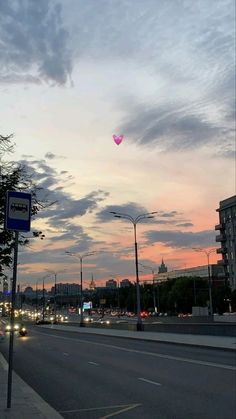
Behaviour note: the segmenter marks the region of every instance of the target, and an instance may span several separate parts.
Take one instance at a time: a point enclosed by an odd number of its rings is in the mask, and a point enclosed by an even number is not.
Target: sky
[[[135,280],[134,247],[134,230],[131,222],[112,217],[111,210],[134,216],[156,211],[155,218],[137,223],[138,258],[141,263],[156,269],[163,258],[169,270],[207,265],[206,255],[192,248],[210,249],[218,246],[215,241],[219,202],[236,194],[235,175],[235,3],[230,0],[40,0],[1,0],[0,5],[0,135],[14,134],[15,152],[11,158],[25,165],[33,180],[41,187],[40,198],[56,203],[38,214],[32,221],[32,230],[41,229],[45,235],[45,240],[33,239],[29,247],[19,250],[18,281],[21,286],[33,285],[49,272],[47,287],[53,282],[53,273],[57,273],[57,282],[78,282],[80,268],[78,256],[93,252],[98,252],[83,260],[84,283],[89,284],[92,274],[97,285],[102,285],[110,278]],[[151,279],[151,268],[140,272],[140,280]],[[112,135],[123,135],[123,141],[117,146]],[[215,263],[221,256],[211,253],[210,263]],[[66,251],[75,253],[78,257],[66,255]]]

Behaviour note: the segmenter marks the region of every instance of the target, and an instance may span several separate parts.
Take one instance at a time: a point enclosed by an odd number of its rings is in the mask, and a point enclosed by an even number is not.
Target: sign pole
[[[11,308],[10,327],[11,327],[10,334],[9,348],[8,371],[8,379],[7,400],[7,408],[11,408],[11,400],[12,384],[12,380],[13,358],[13,354],[14,334],[14,330],[15,308],[15,299],[16,291],[17,269],[18,248],[18,244],[19,232],[15,231],[14,257],[13,271],[12,292],[11,304]]]

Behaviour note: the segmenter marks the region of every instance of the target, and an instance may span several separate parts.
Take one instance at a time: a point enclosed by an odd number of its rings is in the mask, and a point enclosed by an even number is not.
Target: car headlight
[[[11,326],[9,325],[6,326],[6,331],[10,331],[11,330]]]
[[[14,327],[15,330],[19,330],[19,325],[17,323]]]
[[[24,333],[26,330],[26,328],[24,327],[21,329]]]

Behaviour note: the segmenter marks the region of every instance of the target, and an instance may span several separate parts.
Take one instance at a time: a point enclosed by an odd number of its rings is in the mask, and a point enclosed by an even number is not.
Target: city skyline
[[[205,1],[188,2],[147,0],[141,1],[122,0],[116,3],[91,0],[85,4],[82,0],[57,1],[53,2],[27,0],[22,4],[18,1],[0,3],[0,37],[2,41],[0,60],[1,117],[0,135],[14,134],[15,152],[10,158],[25,165],[32,177],[44,190],[39,194],[55,204],[39,213],[32,223],[32,230],[40,229],[46,235],[44,240],[33,239],[29,247],[19,249],[18,283],[27,282],[33,286],[38,278],[44,276],[47,269],[58,273],[58,281],[75,282],[79,280],[79,260],[66,256],[66,251],[84,254],[93,251],[99,252],[83,261],[84,282],[93,275],[98,286],[111,277],[113,272],[121,278],[135,279],[133,226],[123,220],[116,220],[109,211],[116,211],[135,216],[157,210],[156,218],[137,224],[139,259],[143,264],[158,267],[163,259],[169,270],[208,264],[205,255],[195,252],[192,248],[217,248],[215,226],[219,221],[217,210],[220,201],[235,195],[235,79],[234,75],[235,47],[235,3],[230,0]],[[123,141],[117,146],[112,135],[123,136]],[[212,253],[210,263],[215,263],[221,256]],[[151,274],[140,272],[140,279],[148,279]]]

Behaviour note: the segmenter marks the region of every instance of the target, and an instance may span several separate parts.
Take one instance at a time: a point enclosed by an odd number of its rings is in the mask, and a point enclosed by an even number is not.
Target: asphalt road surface
[[[236,409],[236,365],[235,352],[184,346],[112,337],[83,334],[78,332],[58,331],[37,326],[31,326],[27,337],[14,339],[14,370],[66,419],[104,419],[108,418],[123,419],[235,419]],[[1,346],[1,350],[6,357],[8,353],[8,338]]]

